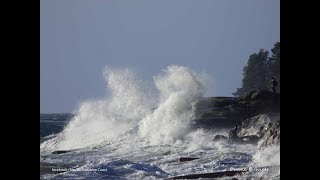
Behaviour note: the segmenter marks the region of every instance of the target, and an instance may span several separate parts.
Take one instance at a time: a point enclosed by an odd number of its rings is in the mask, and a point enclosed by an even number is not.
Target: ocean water
[[[227,135],[230,129],[221,129],[215,128],[208,130],[191,128],[194,121],[195,104],[203,97],[206,89],[206,82],[202,76],[186,67],[180,66],[169,66],[158,75],[153,77],[155,83],[151,85],[142,81],[129,69],[114,69],[106,68],[104,75],[106,79],[107,89],[111,95],[99,100],[82,102],[75,114],[40,114],[41,129],[40,136],[40,179],[160,179],[183,175],[224,171],[240,169],[250,169],[247,173],[236,178],[243,179],[280,179],[280,146],[273,146],[262,149],[252,145],[229,144],[223,141],[213,141],[216,134]],[[199,159],[186,162],[179,162],[179,157],[198,157]],[[56,154],[55,151],[66,151],[66,153]]]
[[[40,114],[40,143],[55,136],[58,133],[62,131],[65,126],[71,119],[74,115],[75,114],[67,113],[56,113],[54,114]]]

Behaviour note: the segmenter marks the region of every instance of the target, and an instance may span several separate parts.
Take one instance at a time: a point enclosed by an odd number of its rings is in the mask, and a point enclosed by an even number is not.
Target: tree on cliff
[[[262,49],[257,53],[252,54],[249,58],[247,64],[243,70],[243,74],[242,87],[237,89],[232,95],[239,96],[244,95],[256,89],[261,90],[270,90],[271,86],[270,85],[270,81],[273,76],[278,82],[277,92],[280,92],[280,42],[276,42],[271,50],[272,54],[270,58],[267,50]]]
[[[274,44],[274,46],[271,50],[272,54],[270,58],[269,59],[269,68],[268,66],[269,71],[268,78],[271,79],[271,77],[274,77],[277,81],[278,82],[277,91],[278,92],[280,93],[280,42],[278,42]]]
[[[250,55],[247,65],[244,67],[243,71],[243,75],[244,77],[242,81],[242,87],[237,89],[235,93],[233,93],[233,95],[238,96],[244,95],[249,92],[256,89],[265,90],[269,89],[268,88],[268,81],[267,77],[268,73],[268,65],[269,67],[268,60],[268,56],[269,52],[267,50],[261,49],[260,48],[260,52]]]

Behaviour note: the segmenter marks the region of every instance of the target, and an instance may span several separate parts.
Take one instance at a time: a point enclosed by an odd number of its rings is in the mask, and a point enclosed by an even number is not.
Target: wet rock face
[[[278,122],[270,123],[266,129],[267,130],[263,130],[260,133],[262,137],[261,139],[262,139],[261,147],[264,147],[272,145],[279,145],[280,143],[280,121]]]
[[[280,94],[262,90],[255,90],[242,97],[212,97],[204,98],[196,104],[195,111],[195,119],[193,125],[194,128],[201,128],[205,129],[218,128],[233,128],[230,132],[228,137],[217,135],[214,139],[215,141],[226,140],[229,142],[252,144],[263,146],[275,145],[280,144]]]
[[[280,114],[278,113],[273,113],[271,114],[263,114],[250,118],[247,119],[240,124],[242,125],[237,126],[230,131],[229,136],[230,141],[234,142],[243,143],[247,143],[259,145],[259,147],[264,147],[272,145],[279,145],[280,143]]]

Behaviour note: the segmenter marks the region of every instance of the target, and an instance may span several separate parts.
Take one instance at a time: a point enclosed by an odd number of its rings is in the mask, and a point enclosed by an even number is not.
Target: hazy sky
[[[242,70],[251,54],[262,48],[270,50],[275,42],[280,40],[280,0],[274,0],[140,0],[41,0],[40,31],[40,55],[41,59],[40,82],[40,93],[41,113],[64,112],[71,112],[81,102],[88,99],[98,99],[106,95],[106,84],[102,74],[103,68],[107,65],[111,67],[127,67],[132,68],[141,75],[144,80],[151,81],[153,76],[158,74],[167,66],[173,64],[186,66],[198,72],[204,72],[213,77],[215,84],[207,94],[209,96],[232,96],[232,92],[241,86]]]

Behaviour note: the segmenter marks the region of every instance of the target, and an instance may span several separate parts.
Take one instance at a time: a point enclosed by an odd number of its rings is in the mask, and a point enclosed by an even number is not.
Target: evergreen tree
[[[280,92],[280,42],[276,42],[271,50],[272,54],[270,58],[269,57],[268,67],[269,65],[268,69],[269,69],[268,77],[270,80],[272,76],[273,77],[278,81],[277,92]]]
[[[257,53],[255,53],[250,56],[248,60],[247,66],[244,67],[243,71],[243,75],[244,77],[242,81],[242,87],[237,89],[235,93],[233,93],[233,95],[238,96],[244,95],[249,92],[253,90],[259,89],[260,90],[267,90],[269,89],[268,85],[269,85],[267,76],[269,73],[268,67],[269,63],[268,64],[269,59],[268,56],[269,52],[266,50],[262,49]]]

